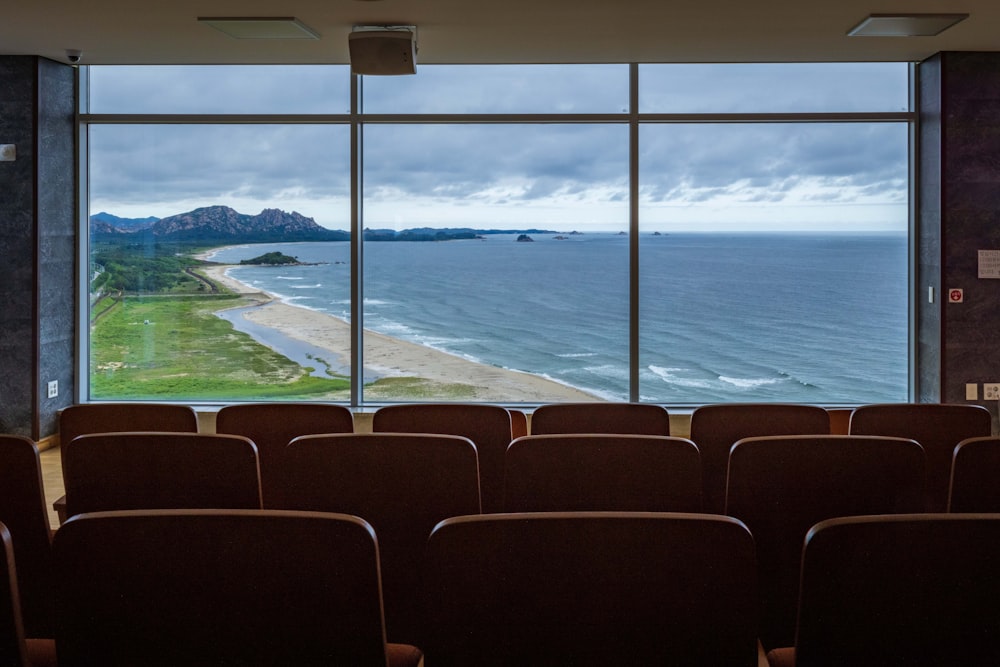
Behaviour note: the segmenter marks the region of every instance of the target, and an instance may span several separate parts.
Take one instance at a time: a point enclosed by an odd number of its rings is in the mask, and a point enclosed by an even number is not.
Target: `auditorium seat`
[[[557,403],[541,405],[534,410],[532,414],[530,431],[531,435],[587,433],[650,435],[670,436],[670,423],[668,411],[662,406],[644,403],[600,402],[586,403]]]
[[[769,653],[771,667],[869,667],[893,665],[912,667],[986,667],[1000,664],[1000,579],[997,575],[997,555],[1000,551],[1000,514],[946,514],[927,513],[907,515],[847,517],[824,520],[809,531],[803,551],[801,592],[795,645]]]
[[[197,413],[191,406],[165,403],[118,402],[114,403],[87,403],[68,406],[59,412],[59,434],[61,463],[65,472],[64,453],[68,444],[78,436],[86,434],[131,431],[198,432],[199,428]],[[59,498],[53,503],[61,524],[66,519],[65,498]]]
[[[259,473],[255,446],[250,440],[241,436],[211,434],[155,432],[124,432],[82,435],[70,442],[63,453],[67,515],[109,510],[206,508],[219,509],[261,509]]]
[[[959,443],[954,450],[949,495],[948,512],[1000,512],[1000,437],[992,437],[968,438]]]
[[[21,611],[23,607],[19,594],[16,561],[11,535],[4,524],[0,522],[0,664],[12,667],[56,667],[55,645],[52,639],[26,639]]]
[[[427,584],[428,632],[423,646],[428,664],[438,667],[477,665],[573,665],[579,667],[618,665],[685,665],[689,667],[751,667],[759,664],[756,631],[756,583],[752,536],[740,522],[728,517],[678,513],[571,512],[567,513],[513,513],[451,518],[440,523],[429,536]]]
[[[338,514],[253,510],[160,510],[91,513],[71,517],[58,531],[53,542],[58,588],[56,642],[60,666],[99,665],[110,667],[175,667],[179,665],[253,665],[257,667],[286,667],[292,665],[329,665],[417,667],[422,654],[413,646],[386,646],[382,612],[377,542],[373,529],[360,518]]]
[[[690,440],[673,437],[607,434],[558,434],[554,435],[533,435],[513,440],[506,453],[504,512],[572,511],[649,511],[700,512],[702,508],[700,460],[698,450]]]
[[[765,436],[830,434],[829,414],[824,409],[814,405],[766,403],[725,403],[699,406],[692,412],[690,426],[690,438],[698,447],[701,454],[704,508],[706,512],[723,513],[725,504],[727,467],[731,447],[742,438]]]
[[[896,404],[871,404],[857,407],[852,414],[850,424],[850,434],[891,436],[916,440],[924,448],[926,456],[926,493],[925,512],[943,512],[947,510],[953,453],[959,442],[968,438],[992,436],[992,417],[989,411],[982,406],[970,404],[900,403]]]
[[[912,440],[871,436],[779,436],[742,439],[733,446],[729,461],[726,513],[744,522],[754,536],[760,585],[761,613],[760,639],[766,649],[793,644],[794,638],[801,547],[808,530],[818,521],[839,516],[913,512],[922,510],[923,494],[924,455],[920,446]]]
[[[504,454],[513,437],[511,413],[503,407],[494,405],[465,403],[421,403],[383,406],[376,410],[372,419],[372,431],[377,432],[422,433],[455,435],[469,438],[475,445],[478,457],[482,512],[496,512],[502,509]]]
[[[424,617],[421,599],[424,548],[429,534],[437,523],[449,517],[481,512],[476,448],[468,438],[450,435],[379,433],[303,436],[293,440],[282,457],[274,478],[274,494],[264,501],[276,509],[336,512],[359,516],[372,525],[378,536],[387,632],[390,641],[419,645],[420,632]]]
[[[249,438],[256,445],[260,468],[262,498],[266,500],[272,491],[275,462],[292,438],[304,435],[338,433],[352,433],[354,429],[353,414],[347,406],[323,403],[275,402],[271,403],[243,403],[224,406],[217,412],[215,433],[237,435]]]
[[[14,435],[0,435],[0,522],[5,523],[13,544],[22,616],[26,637],[52,637],[52,614],[51,529],[45,502],[39,453],[35,443],[30,438]]]

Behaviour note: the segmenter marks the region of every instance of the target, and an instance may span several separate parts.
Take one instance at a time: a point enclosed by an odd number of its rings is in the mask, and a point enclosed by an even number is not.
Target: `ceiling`
[[[81,64],[348,63],[347,35],[356,24],[417,25],[418,64],[451,63],[718,62],[849,61],[919,61],[939,51],[1000,51],[1000,3],[995,0],[640,0],[283,0],[167,0],[156,2],[129,0],[6,0],[0,28],[0,55],[38,55],[66,62],[66,49],[82,50]],[[846,37],[848,30],[871,13],[969,13],[971,17],[936,37]],[[198,16],[295,17],[321,35],[319,40],[236,40],[196,21]]]

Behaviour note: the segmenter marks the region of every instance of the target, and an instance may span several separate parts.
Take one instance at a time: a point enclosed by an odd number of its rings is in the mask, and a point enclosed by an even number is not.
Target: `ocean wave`
[[[719,380],[724,383],[743,389],[754,389],[759,387],[777,384],[789,380],[788,376],[776,378],[736,378],[724,376],[719,376]]]
[[[298,276],[276,276],[275,279],[280,280],[294,280],[296,281],[305,279],[303,278],[305,277]]]
[[[601,365],[587,366],[583,367],[582,371],[593,374],[600,377],[607,377],[621,379],[627,379],[629,374],[628,368],[617,364],[599,364]]]
[[[368,323],[372,330],[389,336],[404,337],[408,340],[414,340],[411,336],[415,330],[404,324],[396,322],[382,322],[377,324],[372,323]]]
[[[712,381],[704,379],[684,377],[680,377],[677,373],[689,370],[682,368],[670,368],[650,365],[647,368],[659,379],[668,384],[676,385],[680,387],[700,389],[711,389],[713,385]]]
[[[550,381],[591,395],[601,400],[608,401],[620,401],[628,399],[626,395],[616,393],[611,390],[605,389],[597,389],[591,386],[570,382],[562,378],[556,377],[548,373],[535,371],[528,371],[520,368],[504,366],[499,367],[510,371],[522,373],[545,379]]]
[[[590,352],[588,353],[562,353],[556,354],[557,357],[564,358],[581,358],[594,357],[599,355],[595,352]]]
[[[313,285],[294,285],[288,286],[292,289],[314,289],[321,288],[322,284],[318,283]]]

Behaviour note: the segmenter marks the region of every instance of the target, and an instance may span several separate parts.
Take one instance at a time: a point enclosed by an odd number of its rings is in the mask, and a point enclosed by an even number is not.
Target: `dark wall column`
[[[917,235],[919,243],[916,300],[918,323],[918,396],[919,400],[965,403],[965,383],[1000,382],[1000,279],[978,278],[978,250],[1000,250],[1000,53],[943,52],[918,66],[921,95],[921,116],[919,176],[921,193]],[[963,290],[963,302],[952,302],[948,296],[952,289]],[[997,414],[997,401],[984,402],[980,392],[980,402]],[[936,303],[928,302],[928,287],[935,287]]]
[[[0,361],[0,432],[25,435],[39,440],[56,432],[58,410],[72,402],[75,387],[76,211],[75,80],[73,68],[34,56],[0,56],[0,144],[16,145],[16,160],[0,162]],[[49,399],[46,386],[52,379],[59,383],[59,396]]]

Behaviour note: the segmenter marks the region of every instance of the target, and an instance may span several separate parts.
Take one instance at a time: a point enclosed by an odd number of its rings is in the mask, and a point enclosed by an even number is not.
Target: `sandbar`
[[[568,401],[599,401],[598,396],[544,377],[475,362],[437,349],[367,330],[365,334],[364,367],[382,377],[416,378],[449,386],[460,385],[467,387],[469,395],[462,395],[460,400],[506,403],[512,402],[537,403]],[[233,291],[260,300],[260,306],[246,311],[242,316],[257,325],[273,328],[289,338],[309,343],[330,352],[344,366],[350,366],[350,323],[331,315],[288,304],[268,293],[260,291],[229,276],[226,272],[231,265],[203,266],[206,276]]]

